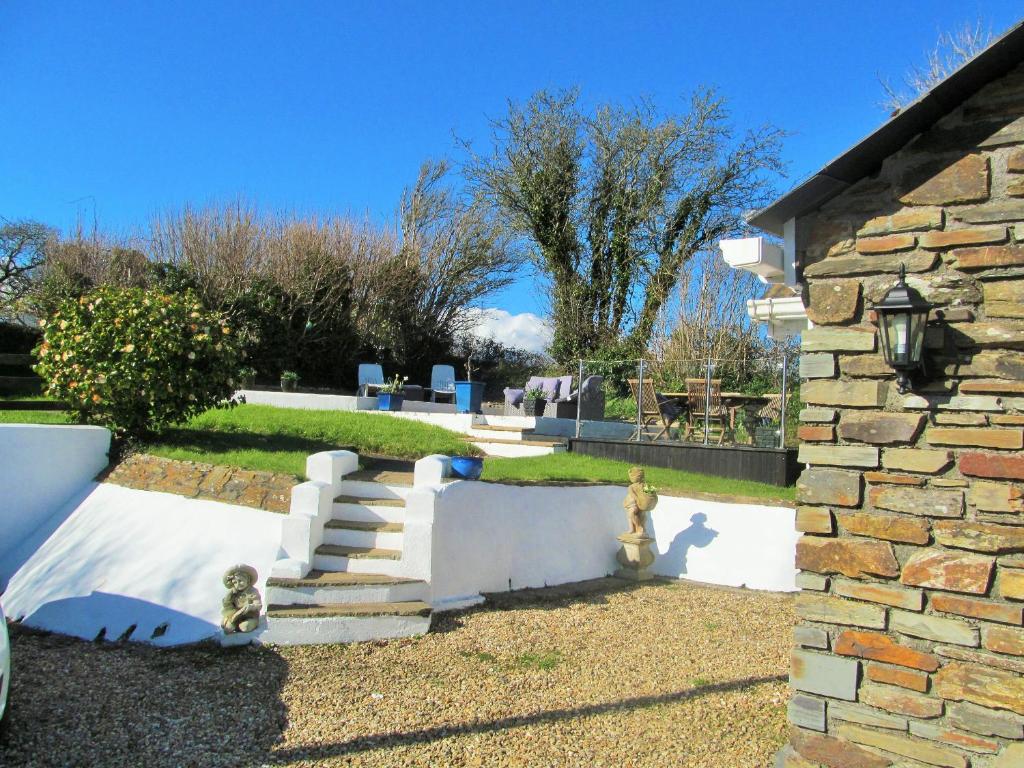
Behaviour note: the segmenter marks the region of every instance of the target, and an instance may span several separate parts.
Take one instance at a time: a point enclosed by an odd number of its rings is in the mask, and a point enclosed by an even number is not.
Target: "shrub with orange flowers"
[[[212,407],[230,407],[243,354],[228,322],[218,314],[205,310],[194,294],[169,295],[137,288],[104,287],[77,299],[64,301],[43,324],[44,336],[35,353],[39,361],[35,369],[46,383],[46,394],[67,403],[80,422],[107,426],[120,436],[141,437],[185,420]]]

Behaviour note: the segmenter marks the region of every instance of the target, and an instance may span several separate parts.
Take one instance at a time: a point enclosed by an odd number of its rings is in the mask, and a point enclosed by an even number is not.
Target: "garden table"
[[[739,411],[741,422],[748,435],[748,442],[752,444],[754,440],[755,429],[757,425],[757,413],[770,401],[766,395],[752,395],[739,392],[722,392],[721,397],[723,403],[730,413],[729,428],[727,437],[735,443],[735,421],[734,414]],[[688,399],[688,392],[662,392],[663,396],[677,401],[681,406],[686,407]]]

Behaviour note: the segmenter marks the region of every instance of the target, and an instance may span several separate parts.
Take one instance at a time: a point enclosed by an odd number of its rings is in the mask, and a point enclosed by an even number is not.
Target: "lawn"
[[[347,448],[362,454],[373,454],[416,459],[435,453],[450,455],[472,455],[480,452],[456,433],[429,424],[371,413],[290,409],[261,405],[244,405],[228,410],[211,410],[191,420],[185,425],[168,429],[156,440],[145,447],[147,453],[171,459],[203,462],[292,474],[304,479],[306,456],[320,451]]]
[[[320,451],[348,448],[360,453],[417,459],[433,453],[448,455],[472,455],[480,452],[457,433],[424,423],[371,413],[290,409],[259,405],[244,405],[228,410],[211,410],[178,427],[168,428],[161,436],[143,447],[145,452],[165,458],[201,462],[289,474],[304,479],[306,456]],[[537,484],[548,482],[569,482],[626,485],[629,463],[569,453],[522,458],[486,458],[483,481]],[[648,481],[667,493],[696,492],[772,500],[793,500],[796,489],[661,468],[647,468]],[[0,411],[0,423],[68,423],[66,413],[49,411]]]
[[[628,485],[627,473],[631,463],[571,453],[560,453],[552,455],[522,458],[490,458],[485,461],[482,479],[486,481],[535,484],[550,482],[577,482]],[[794,500],[795,487],[782,487],[751,481],[740,480],[654,467],[646,467],[646,480],[661,491],[683,493],[697,491],[702,493],[749,497],[770,500]]]

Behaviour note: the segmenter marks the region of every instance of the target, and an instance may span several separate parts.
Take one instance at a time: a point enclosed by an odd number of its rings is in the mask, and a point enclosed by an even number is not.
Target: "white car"
[[[11,662],[10,645],[6,622],[3,612],[0,606],[0,728],[5,723],[8,708],[7,706],[10,678]]]

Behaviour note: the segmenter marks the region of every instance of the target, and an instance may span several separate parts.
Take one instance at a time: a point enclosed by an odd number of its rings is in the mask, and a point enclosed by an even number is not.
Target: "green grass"
[[[461,440],[459,434],[429,424],[369,413],[291,409],[260,405],[244,405],[228,410],[210,410],[179,427],[168,429],[145,447],[147,453],[171,459],[196,461],[304,476],[307,455],[321,451],[349,448],[361,454],[373,454],[416,459],[434,453],[450,455],[471,455],[479,452],[474,446]]]
[[[630,463],[571,453],[559,453],[551,455],[521,458],[490,458],[485,461],[482,479],[486,481],[540,484],[553,481],[627,485]],[[795,498],[795,488],[780,487],[752,481],[738,480],[656,467],[646,467],[646,480],[664,492],[697,492],[778,500],[791,500]]]
[[[560,652],[556,651],[547,651],[549,652],[536,653],[528,652],[521,654],[515,658],[513,662],[514,666],[524,669],[530,669],[546,671],[550,671],[562,663],[562,656]]]
[[[36,411],[0,410],[0,423],[5,423],[12,424],[16,423],[39,424],[68,424],[70,421],[67,413],[62,411]]]

